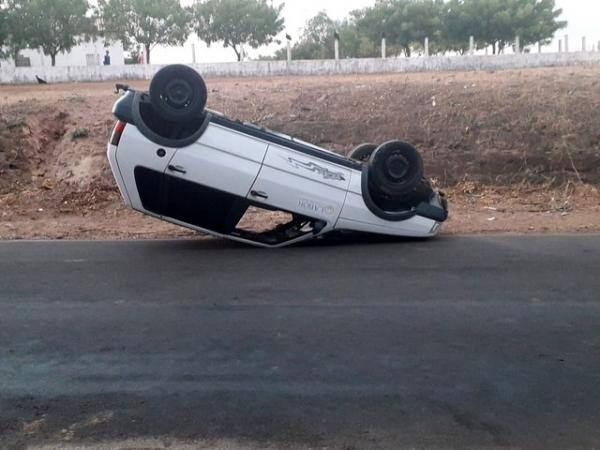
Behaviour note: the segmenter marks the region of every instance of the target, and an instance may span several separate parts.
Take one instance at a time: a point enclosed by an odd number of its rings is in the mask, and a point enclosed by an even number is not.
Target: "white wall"
[[[556,54],[530,54],[477,56],[428,57],[373,59],[358,59],[299,61],[253,61],[237,63],[197,64],[192,66],[206,77],[228,77],[294,75],[393,73],[410,72],[492,70],[581,65],[600,64],[600,52],[579,52]],[[36,83],[36,74],[51,83],[62,82],[76,82],[93,81],[149,79],[163,66],[153,65],[113,66],[107,67],[47,67],[14,68],[6,67],[0,68],[0,83],[9,84]]]
[[[75,47],[68,53],[62,53],[56,56],[56,67],[81,66],[88,66],[92,63],[98,65],[102,65],[105,52],[109,50],[111,57],[111,65],[124,65],[124,51],[121,43],[110,44],[107,48],[103,40],[96,40],[96,41],[85,43]],[[20,52],[23,57],[30,58],[31,68],[46,67],[51,67],[51,57],[45,56],[41,50],[35,50],[27,49]],[[6,61],[2,60],[0,68],[14,68],[14,61],[10,60]],[[93,58],[88,59],[88,55],[93,55]]]

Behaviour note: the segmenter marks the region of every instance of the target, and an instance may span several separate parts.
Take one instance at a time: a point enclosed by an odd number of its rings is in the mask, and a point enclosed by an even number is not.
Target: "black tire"
[[[369,178],[373,187],[380,192],[393,198],[397,198],[409,193],[417,187],[423,178],[424,166],[422,158],[418,151],[412,145],[399,141],[390,141],[379,146],[373,153],[369,162]]]
[[[350,152],[348,156],[352,159],[365,163],[368,162],[372,154],[377,148],[377,144],[367,143],[363,143],[355,148]]]
[[[150,97],[153,108],[164,119],[173,122],[189,122],[198,119],[203,113],[207,100],[207,89],[203,78],[193,69],[184,65],[170,65],[159,70],[153,78],[150,87]]]

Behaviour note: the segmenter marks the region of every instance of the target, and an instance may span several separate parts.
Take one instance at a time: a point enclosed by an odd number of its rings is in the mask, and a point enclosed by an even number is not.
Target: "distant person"
[[[111,64],[111,57],[109,52],[107,49],[105,56],[104,55],[104,60],[103,62],[104,66],[110,66]]]
[[[144,52],[142,50],[138,56],[138,63],[143,65],[145,62]]]

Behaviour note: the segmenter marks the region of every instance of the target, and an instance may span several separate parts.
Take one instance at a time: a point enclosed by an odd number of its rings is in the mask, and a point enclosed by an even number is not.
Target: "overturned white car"
[[[206,109],[207,91],[202,76],[187,66],[175,65],[162,68],[153,79],[148,93],[131,90],[126,86],[118,86],[126,92],[116,103],[113,111],[118,120],[108,147],[110,165],[125,203],[137,211],[195,230],[263,247],[279,247],[324,235],[337,229],[409,237],[430,237],[435,235],[448,216],[447,202],[442,194],[434,191],[423,176],[423,162],[418,152],[410,145],[399,141],[391,141],[378,146],[370,144],[360,145],[348,158],[288,136],[247,123],[232,120],[217,112]],[[290,220],[266,231],[253,231],[238,226],[250,207],[288,213]]]

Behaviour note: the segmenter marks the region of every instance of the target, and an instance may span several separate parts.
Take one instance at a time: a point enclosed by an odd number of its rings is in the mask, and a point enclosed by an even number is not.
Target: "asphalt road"
[[[0,243],[0,448],[18,448],[26,445],[113,442],[128,438],[155,439],[164,446],[185,442],[228,448],[335,448],[344,449],[459,448],[600,448],[600,236],[565,237],[444,237],[430,241],[331,242],[275,251],[255,249],[219,241],[79,243]]]

